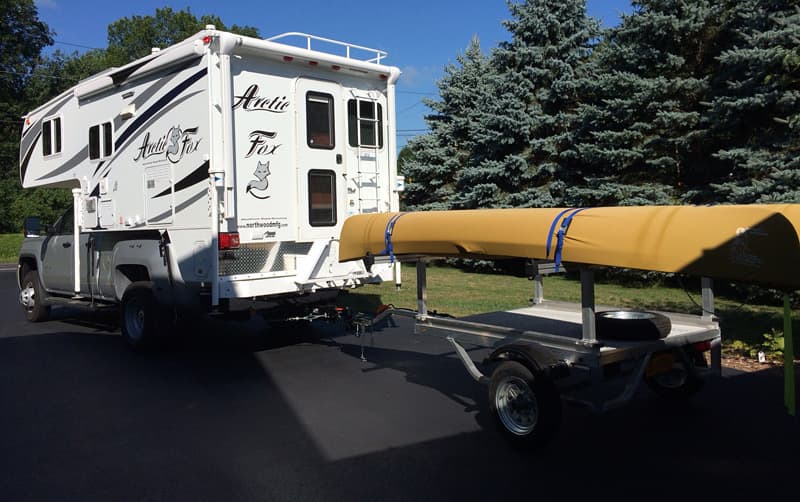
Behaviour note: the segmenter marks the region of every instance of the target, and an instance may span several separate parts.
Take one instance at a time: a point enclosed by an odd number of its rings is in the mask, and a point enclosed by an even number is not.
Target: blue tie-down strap
[[[579,213],[585,210],[587,208],[579,208],[573,210],[564,218],[558,231],[554,259],[555,268],[553,269],[558,273],[561,265],[564,241],[565,236],[571,223],[573,218]],[[552,229],[551,233],[548,237],[548,256],[549,254],[549,239],[552,235]],[[556,221],[559,220],[557,216]]]
[[[378,254],[383,255],[388,255],[390,258],[390,262],[392,265],[395,261],[395,257],[393,251],[392,236],[395,225],[399,218],[406,213],[398,213],[391,218],[387,223],[384,236],[385,249]]]
[[[568,212],[574,210],[574,208],[569,208],[561,211],[553,220],[550,227],[547,235],[546,248],[546,258],[549,258],[550,251],[551,247],[553,234],[557,224],[563,215]]]

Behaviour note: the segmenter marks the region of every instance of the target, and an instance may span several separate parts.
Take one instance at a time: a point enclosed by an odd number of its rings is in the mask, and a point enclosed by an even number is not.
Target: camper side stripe
[[[203,181],[209,181],[209,161],[205,161],[201,166],[175,184],[173,190],[176,192],[192,186]],[[169,194],[172,190],[167,189],[152,197],[155,199]]]
[[[118,150],[123,143],[139,128],[150,118],[157,113],[182,92],[207,74],[207,67],[199,71],[184,81],[179,84],[173,89],[167,93],[141,114],[117,139],[115,143],[115,150]]]
[[[24,187],[24,181],[30,159],[33,152],[38,141],[42,134],[40,129],[37,133],[25,155],[20,167],[20,182]]]

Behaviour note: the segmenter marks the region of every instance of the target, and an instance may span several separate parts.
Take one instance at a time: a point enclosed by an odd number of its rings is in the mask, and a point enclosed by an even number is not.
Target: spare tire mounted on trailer
[[[658,340],[666,337],[671,330],[671,320],[666,316],[655,312],[632,310],[616,310],[595,313],[597,339],[622,340]]]

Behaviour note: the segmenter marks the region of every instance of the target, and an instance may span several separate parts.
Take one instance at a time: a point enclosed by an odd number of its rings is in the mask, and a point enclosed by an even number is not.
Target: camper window
[[[308,176],[309,198],[309,222],[311,226],[334,226],[337,222],[336,199],[336,183],[334,171],[326,170],[310,170]]]
[[[111,122],[107,122],[100,125],[96,125],[89,128],[89,156],[90,160],[95,160],[111,156],[113,152],[113,131]]]
[[[56,117],[42,122],[42,137],[43,155],[46,156],[54,155],[61,152],[61,117]]]
[[[307,143],[309,147],[314,148],[331,149],[335,147],[334,134],[334,129],[333,96],[325,94],[309,92],[306,97],[307,125]]]
[[[352,99],[348,101],[348,129],[349,145],[353,147],[364,147],[383,148],[383,114],[382,105],[373,101]]]

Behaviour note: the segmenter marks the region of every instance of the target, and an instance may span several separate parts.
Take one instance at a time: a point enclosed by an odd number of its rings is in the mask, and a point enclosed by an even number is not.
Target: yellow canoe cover
[[[571,208],[500,209],[367,214],[352,216],[345,221],[340,240],[340,261],[356,260],[371,255],[393,255],[400,259],[408,255],[484,258],[520,257],[583,264],[682,273],[763,285],[785,290],[800,289],[798,226],[800,219],[800,204],[778,205],[663,206]]]

